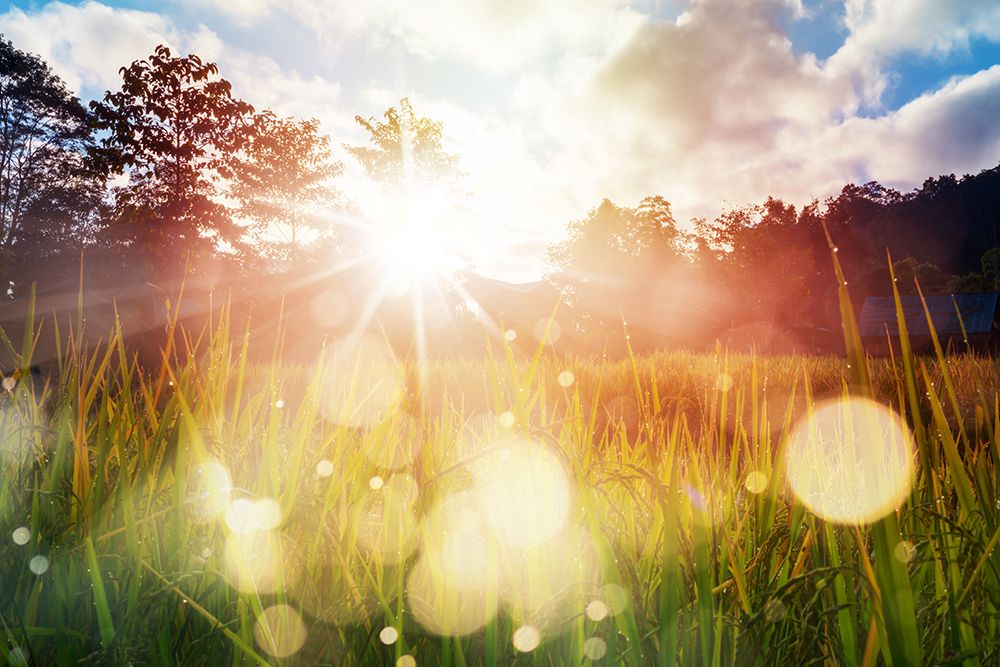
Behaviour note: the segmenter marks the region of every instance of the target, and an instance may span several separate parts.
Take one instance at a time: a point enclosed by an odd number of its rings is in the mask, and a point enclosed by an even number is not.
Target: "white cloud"
[[[157,44],[174,45],[178,40],[178,34],[168,18],[155,13],[113,8],[93,1],[77,6],[52,1],[37,11],[27,12],[15,7],[0,15],[0,31],[20,49],[40,55],[67,84],[73,90],[90,89],[99,91],[113,87],[120,81],[117,69],[149,54]]]
[[[900,108],[871,117],[872,106],[866,106],[867,82],[887,76],[886,71],[867,60],[850,69],[845,58],[820,62],[813,54],[796,51],[782,29],[783,22],[801,14],[801,7],[778,0],[696,0],[676,21],[648,21],[622,48],[605,58],[568,58],[556,72],[525,75],[515,96],[520,111],[538,108],[547,141],[555,145],[545,165],[552,189],[562,189],[580,210],[606,196],[632,204],[647,194],[661,193],[673,202],[678,218],[717,214],[722,206],[759,201],[770,193],[800,204],[835,193],[846,182],[874,178],[908,189],[932,174],[974,172],[997,164],[1000,132],[992,118],[1000,117],[1000,74],[995,68],[949,84]],[[980,11],[941,18],[961,25],[938,24],[938,31],[954,35],[986,34],[985,2]],[[855,36],[883,19],[854,14],[850,17]],[[955,36],[949,48],[957,48],[962,40]]]
[[[949,173],[963,174],[994,166],[1000,161],[1000,127],[995,120],[1000,117],[1000,64],[968,77],[953,80],[940,89],[917,98],[895,112],[876,119],[859,118],[846,123],[838,129],[839,136],[827,139],[832,151],[839,143],[851,162],[864,161],[872,175],[886,182],[906,187],[922,182],[926,177]]]
[[[340,109],[340,85],[318,76],[303,77],[296,72],[285,70],[273,59],[224,43],[215,32],[202,24],[192,31],[180,30],[169,17],[157,13],[115,8],[91,1],[78,6],[53,1],[34,13],[13,8],[0,16],[0,29],[18,48],[41,55],[66,82],[70,89],[99,96],[104,90],[117,88],[121,82],[119,68],[151,54],[158,44],[166,44],[176,53],[196,53],[205,60],[218,63],[222,75],[233,83],[235,93],[261,108],[270,108],[282,114],[304,117],[318,117],[332,130],[347,128],[354,118]]]
[[[845,21],[849,34],[843,45],[828,61],[831,70],[853,75],[863,90],[868,103],[876,106],[890,82],[890,75],[885,68],[888,61],[897,55],[906,54],[928,57],[943,57],[957,49],[967,49],[972,40],[979,38],[1000,41],[1000,4],[993,0],[845,0]]]
[[[600,52],[623,32],[631,32],[643,19],[642,14],[629,8],[627,0],[423,0],[419,2],[392,0],[335,0],[320,3],[310,0],[247,0],[234,3],[227,0],[211,0],[211,6],[245,24],[269,20],[279,13],[314,29],[323,40],[331,41],[348,36],[361,35],[375,48],[399,44],[410,54],[429,59],[450,58],[473,62],[493,72],[510,72],[566,51]]]

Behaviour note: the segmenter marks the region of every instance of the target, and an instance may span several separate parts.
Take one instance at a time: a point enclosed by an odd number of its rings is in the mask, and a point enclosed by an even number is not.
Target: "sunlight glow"
[[[790,441],[786,459],[786,472],[792,491],[813,512],[826,520],[837,523],[858,524],[874,522],[897,508],[908,494],[915,475],[915,454],[912,436],[899,416],[887,408],[870,400],[842,399],[817,407],[796,428]]]
[[[368,250],[383,273],[393,293],[402,293],[436,279],[449,279],[465,267],[467,253],[455,245],[458,213],[447,189],[433,183],[409,184],[407,193],[401,196],[388,198],[382,202],[367,241]],[[460,226],[464,230],[468,231],[468,226]]]

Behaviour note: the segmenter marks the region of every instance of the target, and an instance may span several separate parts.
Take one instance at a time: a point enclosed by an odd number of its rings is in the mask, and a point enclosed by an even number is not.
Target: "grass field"
[[[197,340],[173,330],[162,368],[140,370],[115,332],[97,350],[81,351],[78,331],[29,330],[16,354],[27,368],[35,335],[61,335],[60,362],[50,377],[7,379],[0,402],[0,659],[15,665],[129,664],[550,665],[998,664],[1000,586],[998,456],[1000,373],[994,360],[969,355],[929,358],[864,359],[848,333],[848,359],[665,353],[613,362],[566,358],[547,347],[524,359],[498,341],[483,362],[434,361],[422,369],[395,361],[371,340],[360,357],[329,352],[313,366],[244,364],[244,338],[224,316]],[[868,414],[864,400],[873,399],[890,411]]]

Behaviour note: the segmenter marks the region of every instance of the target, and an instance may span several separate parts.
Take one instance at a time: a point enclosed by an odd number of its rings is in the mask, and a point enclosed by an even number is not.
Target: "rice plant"
[[[916,358],[903,334],[900,353],[889,360],[865,357],[848,306],[844,308],[848,358],[666,352],[614,361],[565,356],[543,343],[527,358],[500,339],[484,360],[433,360],[421,366],[396,356],[377,338],[329,346],[312,366],[285,364],[279,344],[269,365],[248,365],[249,328],[223,314],[202,332],[169,325],[161,364],[139,364],[118,328],[95,347],[84,345],[82,317],[70,327],[28,322],[17,346],[3,335],[15,369],[6,369],[0,405],[0,658],[13,665],[133,664],[472,665],[834,665],[997,664],[1000,504],[996,438],[1000,425],[1000,374],[993,359],[973,354]],[[35,342],[43,335],[58,337],[59,357],[46,377],[29,374]]]

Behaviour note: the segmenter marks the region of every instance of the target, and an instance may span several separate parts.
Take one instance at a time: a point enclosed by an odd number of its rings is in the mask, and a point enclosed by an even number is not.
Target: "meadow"
[[[574,358],[542,343],[527,357],[495,338],[483,360],[433,360],[422,366],[395,358],[375,337],[345,351],[332,345],[314,365],[284,364],[279,344],[268,365],[245,362],[252,336],[223,313],[202,332],[168,327],[163,364],[140,367],[117,330],[95,348],[81,345],[83,322],[59,329],[29,322],[19,344],[3,336],[17,368],[28,369],[39,336],[57,336],[59,356],[48,376],[6,373],[0,407],[0,660],[13,665],[575,665],[986,665],[998,663],[1000,501],[997,442],[1000,425],[1000,369],[992,358],[969,353],[915,357],[906,346],[886,360],[864,357],[847,314],[848,358],[665,352],[616,360]]]

